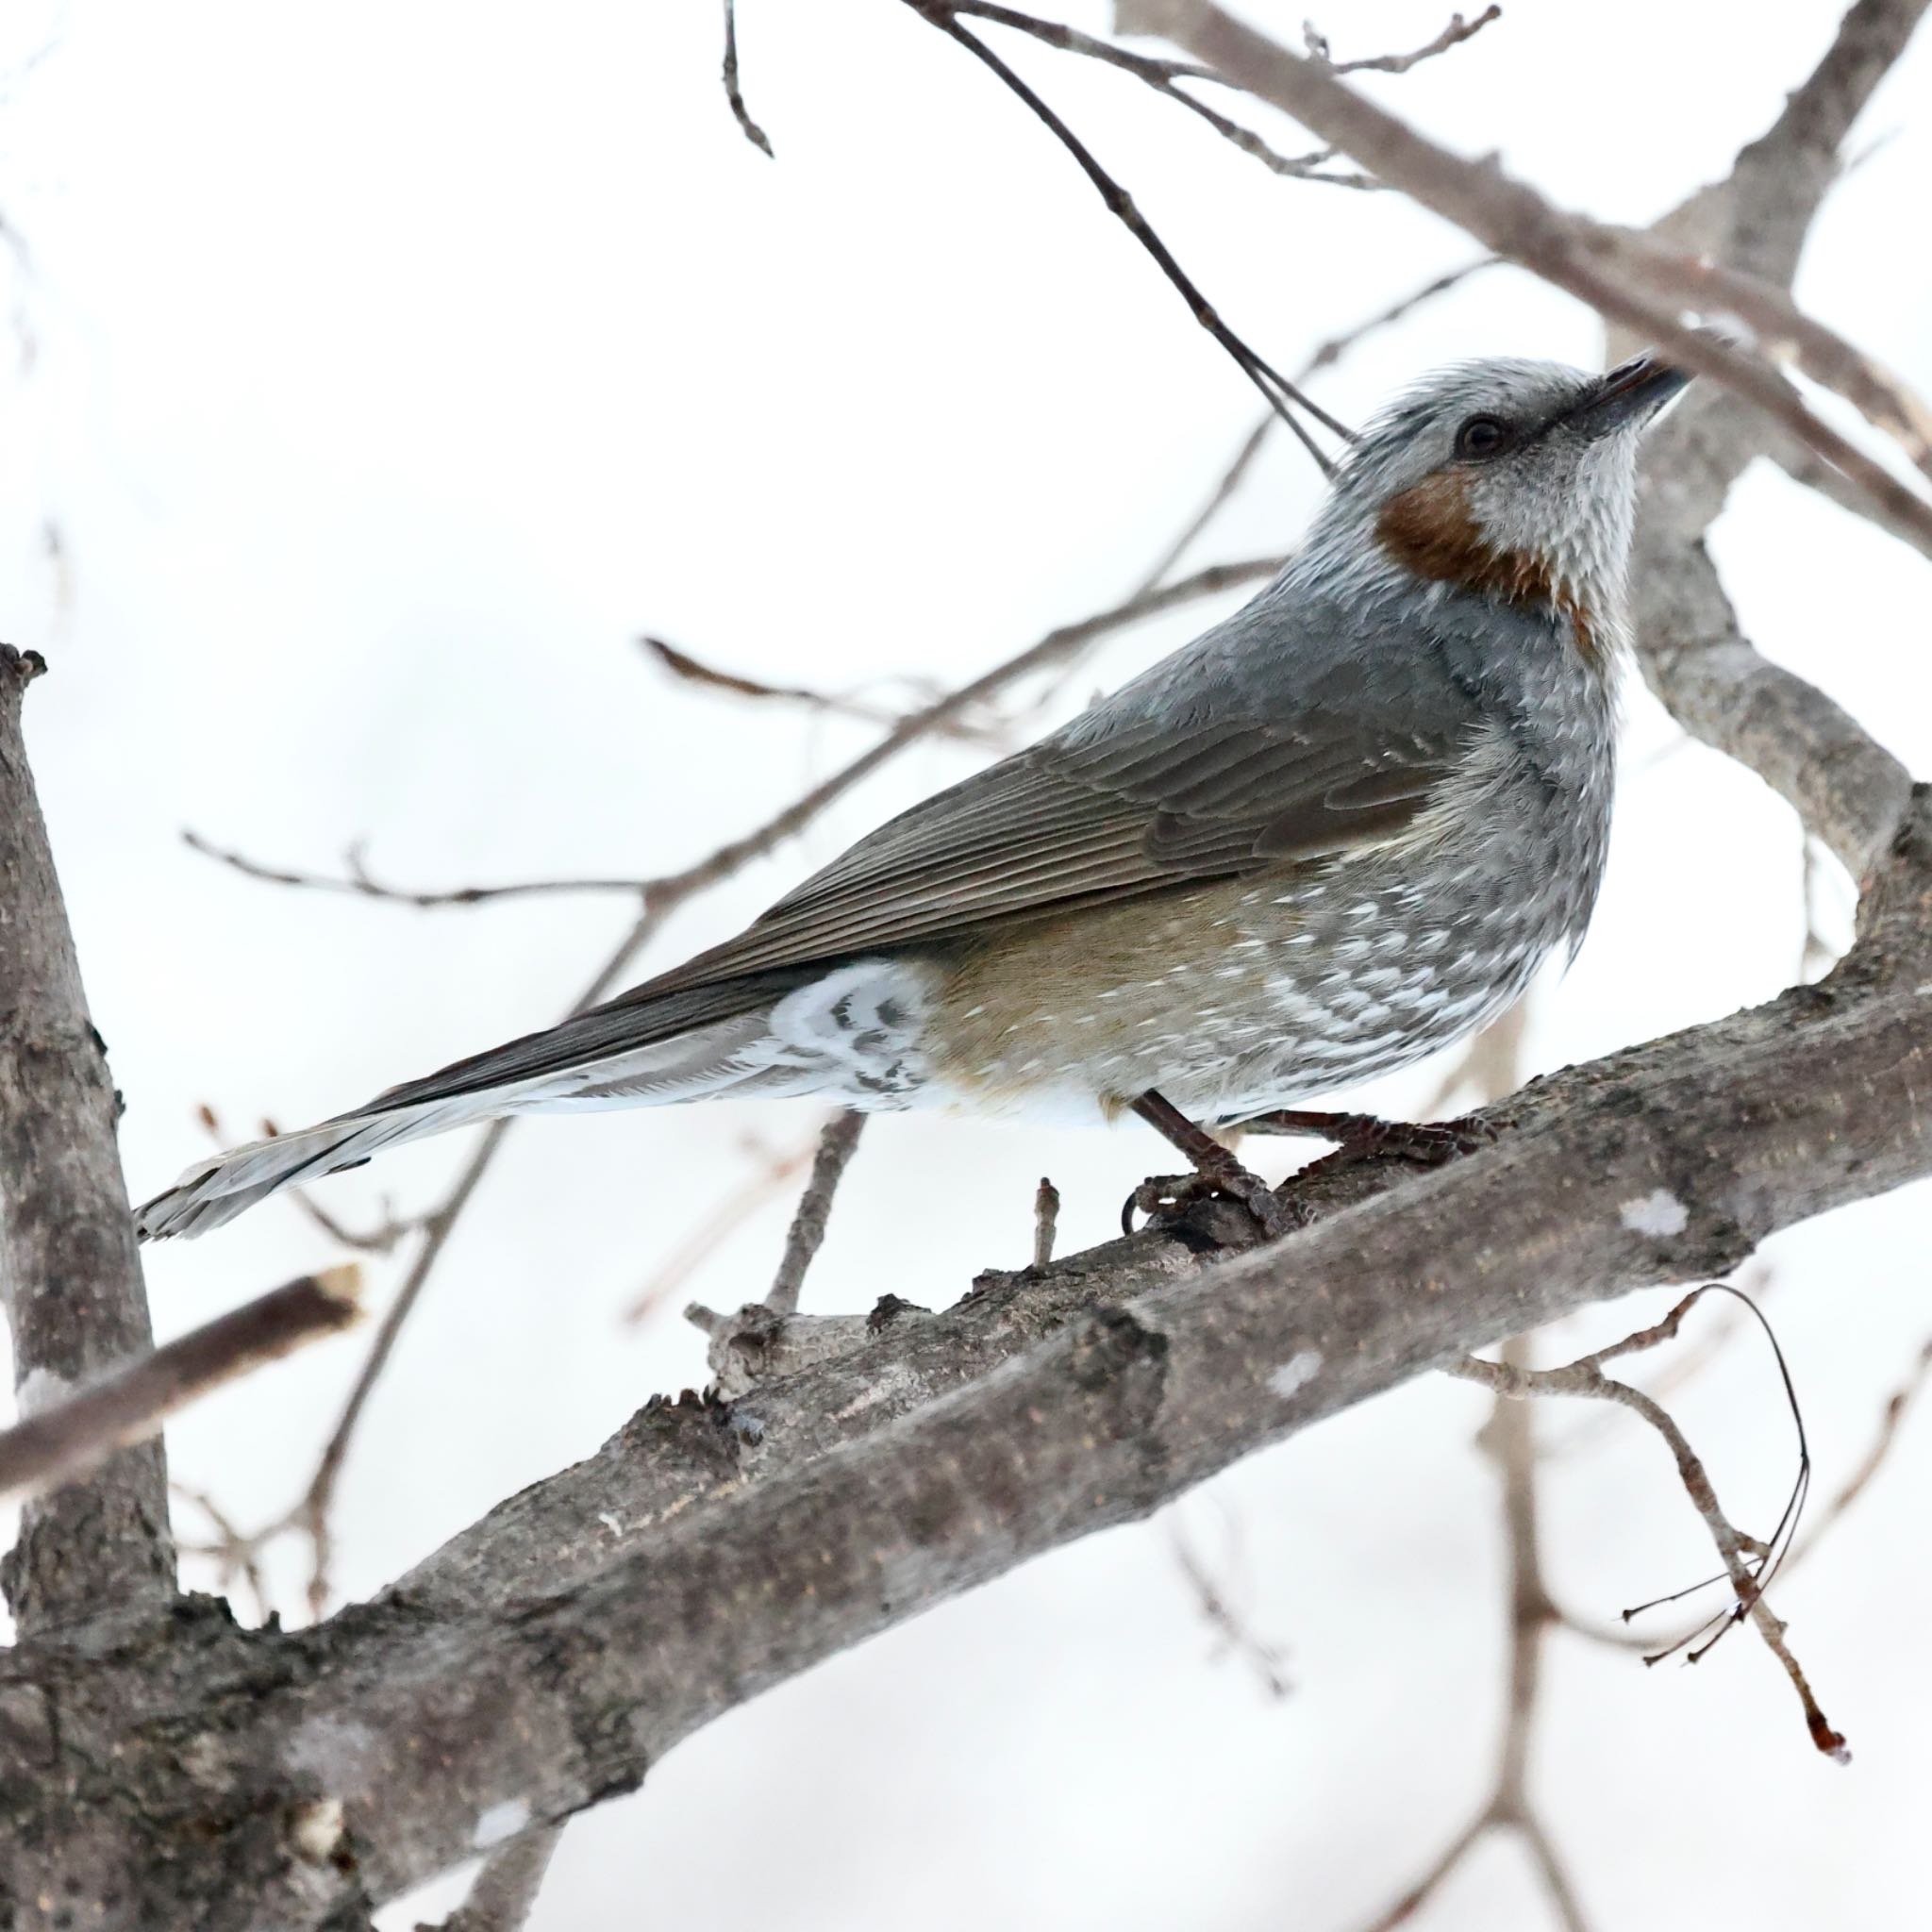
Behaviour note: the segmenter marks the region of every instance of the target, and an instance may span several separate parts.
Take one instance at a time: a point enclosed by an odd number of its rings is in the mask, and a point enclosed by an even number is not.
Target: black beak
[[[1654,355],[1643,354],[1605,374],[1595,389],[1566,413],[1567,420],[1590,439],[1626,429],[1640,429],[1691,380],[1690,373],[1668,364]]]

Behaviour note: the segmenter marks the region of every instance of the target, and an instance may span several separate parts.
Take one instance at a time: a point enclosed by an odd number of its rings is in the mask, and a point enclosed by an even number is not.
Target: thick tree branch
[[[1088,1530],[1144,1514],[1232,1459],[1451,1357],[1637,1285],[1723,1273],[1774,1228],[1932,1171],[1932,1124],[1912,1102],[1932,1057],[1924,986],[1932,958],[1932,824],[1917,803],[1874,888],[1865,939],[1824,986],[1533,1086],[1509,1105],[1516,1124],[1495,1143],[1444,1170],[1338,1177],[1337,1190],[1380,1188],[1284,1241],[1208,1269],[1187,1244],[1156,1235],[1006,1278],[941,1316],[891,1310],[858,1343],[723,1407],[658,1405],[589,1462],[504,1506],[379,1603],[294,1635],[208,1636],[199,1664],[88,1662],[69,1674],[51,1648],[0,1669],[0,1712],[25,1680],[57,1685],[63,1714],[61,1755],[31,1778],[0,1740],[0,1856],[33,1870],[35,1820],[77,1804],[90,1767],[111,1750],[127,1805],[155,1817],[184,1800],[177,1753],[143,1711],[194,1709],[197,1791],[281,1793],[288,1807],[339,1801],[358,1880],[382,1898],[468,1853],[485,1814],[550,1822],[637,1779],[675,1740],[761,1687]],[[266,1823],[205,1850],[137,1861],[143,1880],[208,1905],[210,1927],[275,1924],[316,1874]],[[582,1511],[624,1513],[600,1536]]]
[[[90,1022],[64,907],[25,749],[21,707],[26,685],[43,667],[39,657],[0,646],[0,1284],[13,1338],[16,1386],[28,1416],[152,1345],[148,1310],[115,1138],[118,1098],[107,1069],[105,1045]],[[5,1565],[6,1589],[23,1632],[110,1608],[130,1611],[167,1599],[175,1588],[164,1460],[158,1442],[118,1451],[92,1478],[27,1507],[19,1544]]]

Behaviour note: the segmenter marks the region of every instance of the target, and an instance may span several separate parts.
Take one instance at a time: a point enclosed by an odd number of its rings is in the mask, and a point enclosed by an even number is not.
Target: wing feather
[[[1324,635],[1265,595],[1233,620],[1048,739],[891,820],[796,888],[742,934],[614,1003],[624,1005],[744,973],[785,970],[1095,903],[1285,864],[1311,862],[1399,835],[1463,761],[1484,721],[1474,699],[1413,631],[1366,639],[1336,628]]]

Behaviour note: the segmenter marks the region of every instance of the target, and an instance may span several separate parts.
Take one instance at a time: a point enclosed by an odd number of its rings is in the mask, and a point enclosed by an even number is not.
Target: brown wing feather
[[[953,931],[1295,860],[1311,860],[1396,835],[1457,762],[1450,745],[1401,739],[1363,741],[1341,717],[1307,713],[1291,728],[1251,720],[1221,720],[1124,735],[1090,748],[1049,740],[887,824],[780,901],[744,933],[625,997],[625,1002],[723,977],[883,949]]]

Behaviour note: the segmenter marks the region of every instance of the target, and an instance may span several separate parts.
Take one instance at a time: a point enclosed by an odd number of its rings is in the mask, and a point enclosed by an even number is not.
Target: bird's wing
[[[1294,653],[1294,635],[1268,636],[1292,620],[1255,606],[1045,741],[933,797],[871,834],[790,893],[742,934],[613,1003],[623,1004],[745,973],[789,968],[1271,866],[1314,860],[1396,836],[1469,754],[1484,721],[1474,699],[1456,683],[1427,643],[1412,634],[1321,640],[1326,648]],[[1273,671],[1255,658],[1273,646],[1284,654]]]
[[[377,1097],[380,1108],[438,1100],[587,1065],[751,1008],[854,954],[966,935],[989,925],[1261,869],[1313,861],[1397,836],[1472,753],[1486,721],[1474,697],[1452,677],[1428,639],[1408,628],[1374,635],[1272,608],[1265,596],[1051,737],[891,820],[800,886],[739,936],[565,1024],[472,1057]]]

